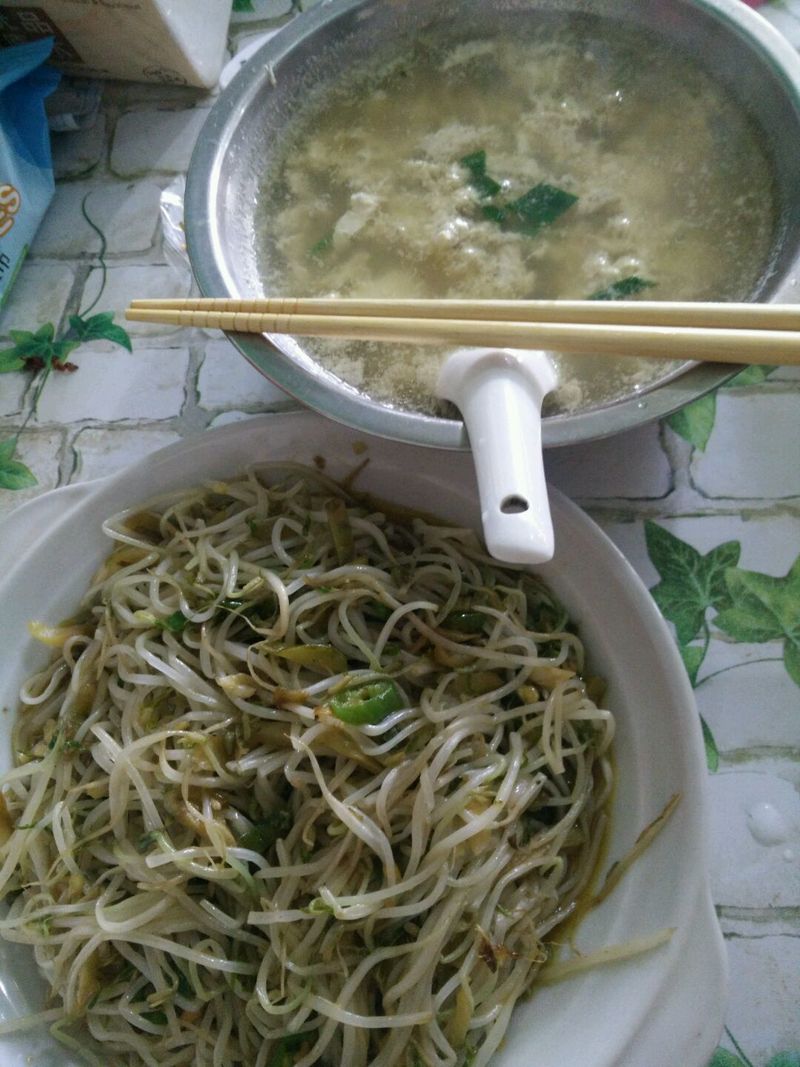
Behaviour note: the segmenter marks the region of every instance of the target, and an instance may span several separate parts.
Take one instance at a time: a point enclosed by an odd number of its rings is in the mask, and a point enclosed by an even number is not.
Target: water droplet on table
[[[790,830],[787,821],[774,805],[768,802],[760,802],[753,805],[747,813],[747,823],[750,833],[757,842],[765,846],[771,846],[781,844],[789,838]]]

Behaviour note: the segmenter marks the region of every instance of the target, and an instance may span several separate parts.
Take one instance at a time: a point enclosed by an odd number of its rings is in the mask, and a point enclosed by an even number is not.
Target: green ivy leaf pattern
[[[716,392],[711,392],[666,417],[665,422],[673,431],[699,450],[704,451],[714,427],[716,415]],[[764,381],[777,367],[767,365],[752,365],[745,368],[720,388],[731,388],[757,385]]]
[[[37,485],[37,479],[26,465],[15,458],[17,443],[17,438],[13,437],[0,442],[0,488],[19,490]]]
[[[83,343],[98,339],[109,340],[131,352],[132,346],[127,330],[113,322],[113,312],[90,313],[99,300],[105,287],[106,269],[105,261],[106,241],[104,234],[92,220],[86,209],[88,193],[80,204],[83,217],[100,238],[100,250],[98,257],[102,271],[102,283],[93,303],[81,312],[70,316],[68,328],[57,336],[56,327],[52,322],[45,323],[35,331],[19,330],[9,331],[13,346],[0,351],[0,373],[19,371],[34,372],[34,383],[24,420],[14,436],[0,443],[0,489],[16,490],[36,485],[38,481],[28,467],[16,458],[16,447],[20,435],[37,413],[39,399],[52,371],[69,372],[78,370],[75,364],[68,362],[69,355]]]
[[[741,1058],[725,1049],[718,1047],[707,1067],[747,1067]]]
[[[745,368],[722,386],[725,388],[730,388],[750,386],[759,384],[765,380],[776,368],[776,366],[762,365],[752,365]]]
[[[737,1054],[721,1047],[717,1048],[712,1058],[709,1062],[708,1067],[754,1067],[753,1063],[745,1054],[727,1027],[726,1033],[739,1054]],[[800,1067],[800,1050],[778,1052],[763,1067]]]
[[[758,643],[787,637],[796,641],[800,632],[800,555],[785,577],[776,577],[752,571],[733,569],[726,573],[725,577],[731,596],[731,605],[719,615],[716,621],[717,626],[736,640]]]
[[[713,734],[708,724],[701,714],[700,718],[707,766],[708,770],[715,774],[719,767],[719,751]]]
[[[784,661],[788,674],[800,686],[800,555],[785,577],[776,577],[751,571],[733,569],[725,573],[732,603],[717,615],[715,623],[720,630],[737,641],[760,643],[775,640],[784,640]]]
[[[62,369],[69,355],[78,345],[79,341],[66,337],[56,340],[54,323],[46,323],[35,332],[13,330],[9,333],[14,343],[14,348],[5,350],[3,354],[8,361],[5,370],[20,369],[25,366],[38,370],[44,368]],[[13,364],[14,359],[18,361],[15,367]]]
[[[680,654],[692,686],[697,688],[699,672],[705,657],[710,637],[708,611],[717,612],[710,622],[722,633],[737,642],[756,643],[783,641],[783,664],[793,682],[800,687],[800,555],[784,578],[738,568],[741,547],[738,541],[726,542],[704,554],[652,521],[645,524],[645,535],[648,554],[661,579],[650,591],[665,618],[675,626]],[[702,724],[709,768],[715,770],[719,761],[715,743],[707,724]],[[693,643],[701,633],[704,639],[702,644]]]
[[[726,572],[738,564],[741,548],[738,542],[732,541],[721,545],[704,555],[657,524],[649,521],[645,523],[646,545],[651,560],[662,580],[650,590],[663,615],[675,625],[680,646],[688,646],[701,630],[708,607],[719,609],[728,605],[730,596],[725,579]]]
[[[665,420],[670,429],[698,449],[704,451],[714,426],[716,411],[716,394],[712,392],[703,396],[668,416]]]
[[[25,366],[25,361],[18,355],[16,346],[0,351],[0,373],[7,373],[21,369]]]
[[[679,645],[679,651],[691,683],[693,687],[696,685],[698,672],[705,655],[705,648],[695,645]]]
[[[800,686],[800,648],[796,643],[792,643],[787,641],[784,646],[784,665],[789,675],[796,685]]]
[[[67,360],[70,354],[83,343],[97,339],[107,339],[131,352],[132,346],[128,333],[113,321],[113,312],[104,312],[89,316],[80,313],[70,316],[68,330],[57,338],[54,323],[48,322],[35,331],[10,330],[13,347],[0,351],[0,373],[24,370],[32,371],[39,376],[24,420],[16,436],[3,443],[4,447],[0,452],[0,489],[17,490],[37,485],[37,479],[27,466],[14,457],[18,436],[36,414],[39,397],[51,371],[69,372],[79,369]]]
[[[48,352],[54,338],[55,330],[53,323],[45,323],[36,332],[15,330],[10,331],[11,338],[14,342],[14,348],[18,356],[23,359],[36,358],[44,358]]]
[[[85,319],[80,314],[69,316],[70,332],[74,334],[77,339],[77,344],[99,339],[105,339],[119,345],[132,352],[132,346],[130,338],[126,330],[113,322],[113,312],[102,312]]]
[[[718,1047],[707,1067],[746,1067],[744,1061],[738,1056],[723,1048]]]

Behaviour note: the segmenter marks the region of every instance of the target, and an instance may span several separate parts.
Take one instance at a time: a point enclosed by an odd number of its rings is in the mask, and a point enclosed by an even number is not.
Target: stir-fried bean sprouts
[[[586,676],[583,648],[559,603],[537,577],[492,562],[469,531],[389,515],[372,501],[354,499],[320,473],[282,463],[116,515],[104,525],[113,546],[74,618],[58,625],[32,624],[32,633],[59,649],[55,660],[24,683],[14,739],[16,767],[3,778],[0,796],[0,894],[11,904],[0,924],[2,937],[30,945],[63,1013],[56,1027],[73,1048],[88,1029],[106,1064],[217,1067],[393,1067],[483,1067],[498,1050],[516,1000],[529,992],[549,954],[549,936],[575,909],[595,867],[611,782],[612,715],[596,704],[596,681]]]

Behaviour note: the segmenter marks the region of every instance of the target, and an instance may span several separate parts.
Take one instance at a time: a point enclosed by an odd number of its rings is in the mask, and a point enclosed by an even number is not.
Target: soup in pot
[[[737,101],[695,62],[642,31],[587,17],[553,24],[531,39],[480,39],[442,46],[422,40],[407,57],[353,75],[312,98],[295,121],[262,188],[257,213],[263,277],[271,295],[384,297],[551,298],[734,300],[751,296],[768,270],[776,223],[771,163],[756,126]],[[303,344],[323,367],[353,387],[394,406],[430,413],[441,410],[434,394],[438,371],[449,348],[316,339]],[[561,384],[549,402],[549,413],[587,408],[648,388],[676,367],[652,360],[557,355]]]

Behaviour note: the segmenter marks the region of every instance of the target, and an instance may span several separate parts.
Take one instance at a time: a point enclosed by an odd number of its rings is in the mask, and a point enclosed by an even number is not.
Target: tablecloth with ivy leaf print
[[[697,698],[706,748],[713,821],[710,860],[714,896],[730,959],[731,987],[726,1029],[712,1067],[800,1067],[800,370],[750,368],[718,391],[665,420],[607,440],[551,452],[547,461],[549,479],[584,506],[634,564],[671,625]],[[251,414],[294,406],[290,400],[248,366],[221,335],[121,322],[121,311],[132,297],[185,295],[187,282],[167,258],[158,225],[161,192],[183,172],[214,95],[164,86],[106,85],[102,114],[92,128],[55,136],[56,197],[0,321],[0,516],[46,489],[108,474],[176,440]],[[302,5],[296,0],[235,0],[230,42],[233,55],[291,18]],[[796,46],[800,44],[800,0],[773,0],[758,7]]]

